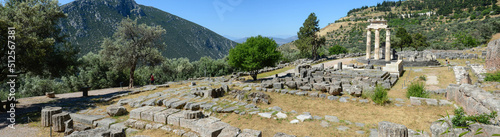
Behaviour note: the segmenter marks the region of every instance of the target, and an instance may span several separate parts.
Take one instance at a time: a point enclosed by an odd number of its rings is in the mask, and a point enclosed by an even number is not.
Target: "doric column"
[[[385,61],[390,61],[391,59],[391,49],[390,45],[391,47],[390,41],[391,43],[390,38],[391,34],[390,33],[390,28],[386,28],[386,44],[385,49],[386,47],[385,52]]]
[[[380,38],[379,31],[380,29],[378,28],[376,29],[375,30],[375,43],[374,58],[375,60],[379,60],[380,58],[380,49],[379,51],[380,43]]]
[[[367,39],[366,43],[367,41],[366,48],[366,59],[370,59],[371,53],[371,29],[367,28]]]

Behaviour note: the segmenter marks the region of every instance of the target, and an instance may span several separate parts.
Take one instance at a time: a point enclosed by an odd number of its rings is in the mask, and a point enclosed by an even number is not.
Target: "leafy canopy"
[[[144,64],[153,65],[159,64],[164,59],[158,49],[162,49],[166,45],[159,43],[161,37],[166,31],[160,26],[149,26],[145,24],[137,25],[137,20],[133,21],[129,18],[123,20],[118,27],[112,38],[105,38],[100,52],[103,56],[105,60],[111,60],[112,63],[115,69],[130,69],[130,75],[129,88],[133,88],[134,77],[134,73],[136,68],[140,63]]]
[[[347,53],[347,49],[345,47],[337,45],[335,45],[329,48],[329,52],[331,55],[335,55]]]
[[[273,39],[259,35],[259,36],[255,37],[251,37],[246,40],[246,42],[239,44],[234,48],[230,49],[228,59],[229,65],[234,66],[232,67],[238,68],[244,71],[249,71],[251,74],[254,80],[256,79],[258,70],[269,66],[274,66],[281,57],[282,56],[280,52],[276,50],[278,45]]]
[[[324,45],[326,40],[325,37],[320,37],[319,35],[315,34],[320,30],[319,25],[319,21],[316,16],[315,13],[311,13],[308,17],[304,22],[302,27],[300,27],[299,32],[297,32],[298,37],[299,39],[295,42],[297,47],[300,51],[302,56],[307,57],[312,57],[313,59],[317,59],[318,55],[317,50],[318,50],[320,46]]]

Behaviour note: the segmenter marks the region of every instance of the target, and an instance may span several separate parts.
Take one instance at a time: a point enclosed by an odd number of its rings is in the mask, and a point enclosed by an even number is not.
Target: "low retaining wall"
[[[450,84],[447,88],[447,94],[446,96],[448,100],[454,101],[459,105],[463,107],[466,113],[470,115],[474,115],[486,113],[488,114],[494,111],[500,112],[500,98],[495,96],[491,93],[483,90],[473,85],[466,84],[458,85],[454,84]],[[500,116],[497,116],[497,121]]]

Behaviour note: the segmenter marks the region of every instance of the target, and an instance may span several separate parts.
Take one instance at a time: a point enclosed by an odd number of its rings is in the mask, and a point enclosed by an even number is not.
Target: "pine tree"
[[[317,33],[320,29],[318,23],[319,25],[319,21],[316,16],[315,13],[311,13],[305,21],[297,34],[299,39],[295,42],[297,47],[300,51],[302,56],[308,57],[312,57],[315,61],[317,59],[318,55],[317,50],[318,50],[320,46],[324,45],[326,40],[325,37],[320,37]]]

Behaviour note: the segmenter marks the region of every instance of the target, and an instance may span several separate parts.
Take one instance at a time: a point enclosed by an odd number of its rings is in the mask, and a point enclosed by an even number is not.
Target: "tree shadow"
[[[115,103],[115,101],[110,101],[112,97],[116,97],[118,95],[122,94],[126,94],[133,91],[125,90],[127,91],[120,91],[101,95],[97,95],[85,97],[62,98],[43,103],[33,104],[23,107],[15,108],[15,124],[26,124],[32,122],[40,121],[42,108],[47,107],[62,107],[62,112],[75,113],[81,110],[92,108],[97,108],[96,104],[98,103],[103,105],[107,105]],[[0,123],[0,129],[7,128],[11,122],[6,119],[11,117],[9,116],[12,113],[0,112],[0,119],[3,119]]]

